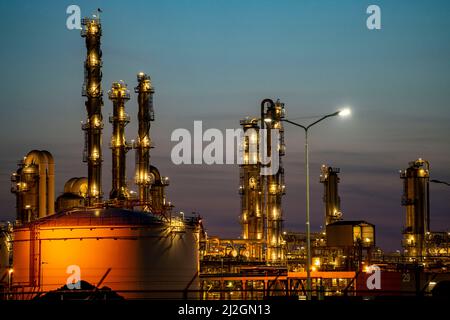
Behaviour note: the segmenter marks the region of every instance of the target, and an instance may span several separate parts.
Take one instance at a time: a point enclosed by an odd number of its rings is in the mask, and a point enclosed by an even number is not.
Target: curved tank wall
[[[4,224],[0,223],[0,287],[8,282],[8,272],[11,266],[10,264],[11,248],[11,225],[8,223]]]
[[[73,210],[44,218],[14,230],[14,249],[13,253],[14,271],[13,285],[21,290],[50,291],[64,286],[69,276],[67,268],[73,265],[80,266],[80,279],[96,285],[110,268],[109,273],[100,287],[107,286],[126,298],[183,298],[186,290],[199,290],[198,272],[199,268],[198,245],[198,222],[175,220],[170,223],[150,214],[120,209],[105,209]],[[188,298],[195,298],[197,293],[189,293]]]

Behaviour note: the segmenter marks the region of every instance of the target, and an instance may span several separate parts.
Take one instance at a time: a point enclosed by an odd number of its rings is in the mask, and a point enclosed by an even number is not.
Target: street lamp
[[[297,123],[286,119],[281,120],[299,127],[303,129],[305,133],[305,162],[306,184],[306,224],[307,246],[307,261],[306,265],[307,277],[307,299],[311,301],[311,275],[310,271],[311,265],[311,251],[310,218],[310,194],[309,171],[309,161],[308,138],[308,132],[311,127],[328,118],[336,116],[340,116],[345,117],[351,115],[351,109],[346,108],[324,116],[310,124],[306,126]]]

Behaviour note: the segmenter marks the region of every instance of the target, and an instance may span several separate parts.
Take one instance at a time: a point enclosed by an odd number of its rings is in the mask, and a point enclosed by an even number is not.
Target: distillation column
[[[109,98],[113,103],[113,115],[108,119],[113,125],[113,133],[110,145],[112,152],[112,188],[110,194],[110,199],[125,200],[129,198],[129,192],[126,185],[126,153],[132,146],[126,141],[125,134],[125,126],[129,123],[130,119],[128,115],[125,112],[125,104],[130,98],[130,94],[125,83],[122,81],[114,82],[111,89],[108,93]]]
[[[87,58],[84,65],[85,69],[85,77],[82,95],[87,97],[85,104],[87,112],[87,121],[82,126],[86,136],[85,143],[86,143],[83,157],[83,161],[88,163],[88,199],[89,205],[101,202],[102,198],[101,171],[102,162],[101,137],[103,125],[101,108],[103,104],[101,82],[102,75],[101,68],[102,63],[101,59],[102,53],[100,48],[101,30],[100,18],[96,17],[82,19],[83,28],[80,35],[86,39]]]
[[[138,194],[139,200],[144,206],[148,206],[151,200],[150,191],[151,182],[150,165],[150,150],[151,146],[150,131],[150,122],[154,121],[153,98],[154,89],[152,86],[150,77],[141,71],[137,76],[138,84],[135,88],[135,92],[138,93],[138,103],[139,107],[138,114],[138,136],[135,144],[136,154],[136,163],[135,182],[138,187]]]
[[[241,215],[242,233],[243,239],[250,240],[261,243],[264,238],[264,220],[262,204],[262,185],[260,175],[260,165],[258,153],[259,127],[257,119],[245,119],[240,121],[244,134],[242,144],[242,164],[240,164],[240,183],[239,192],[241,196]],[[262,260],[263,256],[262,244],[257,245],[249,245],[248,251],[250,259]]]
[[[421,261],[426,254],[426,236],[430,229],[429,179],[430,169],[428,161],[420,159],[409,163],[409,167],[405,170],[400,172],[400,177],[403,181],[403,188],[402,205],[406,207],[406,223],[403,232],[403,246],[405,250],[405,255],[411,258]]]
[[[267,150],[272,159],[278,156],[278,166],[272,174],[264,176],[266,185],[265,190],[267,194],[266,212],[267,228],[267,249],[266,258],[268,262],[275,263],[282,262],[284,258],[282,231],[282,197],[285,193],[284,174],[284,169],[282,163],[282,157],[285,153],[284,132],[282,121],[285,115],[284,103],[282,103],[278,100],[274,103],[270,100],[269,106],[266,111],[262,116],[263,121],[266,125],[267,129]],[[272,136],[274,129],[278,131],[279,135],[276,147],[272,144]],[[274,165],[272,160],[270,166]]]
[[[323,200],[325,204],[325,222],[324,227],[331,223],[338,222],[336,221],[342,220],[342,214],[340,210],[340,199],[338,191],[338,184],[340,180],[338,176],[340,169],[336,168],[329,167],[325,165],[322,165],[321,170],[320,181],[324,186],[324,191]]]

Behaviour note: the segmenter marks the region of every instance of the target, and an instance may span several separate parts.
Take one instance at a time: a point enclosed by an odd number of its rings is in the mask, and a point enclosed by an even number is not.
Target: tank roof
[[[360,225],[368,225],[373,226],[375,225],[366,221],[360,220],[353,221],[341,220],[342,221],[338,221],[328,224],[328,226],[337,225],[353,225],[351,226]]]
[[[158,224],[163,222],[162,217],[146,212],[134,211],[121,208],[90,208],[86,209],[76,209],[65,211],[36,220],[30,223],[46,227],[72,226],[76,227],[81,226],[124,226]],[[24,227],[31,224],[24,224]]]

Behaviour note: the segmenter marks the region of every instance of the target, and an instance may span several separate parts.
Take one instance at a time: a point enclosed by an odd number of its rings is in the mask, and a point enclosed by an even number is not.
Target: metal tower
[[[145,206],[149,205],[151,200],[150,191],[150,187],[153,181],[152,180],[150,169],[150,150],[151,146],[150,131],[150,122],[154,121],[153,98],[154,89],[152,86],[150,77],[141,71],[137,76],[138,84],[135,88],[135,92],[138,93],[138,106],[139,104],[138,119],[139,124],[138,133],[138,137],[134,147],[136,150],[136,163],[135,182],[138,187],[138,193],[139,201]]]
[[[275,103],[271,102],[268,107],[262,118],[267,127],[267,135],[268,153],[273,157],[274,152],[278,158],[279,166],[278,170],[271,175],[267,175],[263,177],[266,184],[265,190],[267,194],[266,212],[267,228],[267,249],[266,258],[267,262],[276,263],[284,260],[282,232],[282,197],[285,193],[284,174],[284,169],[282,163],[282,158],[285,154],[284,131],[281,119],[284,118],[285,113],[284,104],[277,100]],[[271,137],[272,133],[271,129],[276,129],[279,133],[278,149],[271,145]]]
[[[113,125],[113,133],[110,145],[112,152],[112,188],[110,194],[110,199],[124,200],[129,198],[129,193],[126,184],[126,153],[132,146],[126,141],[125,134],[125,126],[130,122],[130,117],[125,112],[125,104],[130,98],[130,94],[126,84],[122,81],[114,82],[111,89],[108,93],[109,98],[113,103],[113,115],[108,119]]]
[[[264,239],[264,220],[262,204],[262,185],[260,175],[260,166],[258,153],[259,137],[259,128],[257,119],[245,119],[240,121],[242,127],[244,132],[243,146],[243,162],[240,166],[240,183],[239,192],[241,196],[241,215],[242,233],[243,239],[261,241]],[[263,253],[262,244],[258,246],[251,246],[249,249],[249,257],[253,259],[262,260]]]
[[[402,199],[402,205],[406,207],[406,223],[403,232],[403,245],[406,255],[414,259],[421,260],[426,254],[426,236],[430,231],[430,219],[429,186],[429,173],[430,167],[428,161],[420,159],[409,163],[409,167],[405,170],[400,172],[400,177],[403,181],[404,189]]]
[[[325,204],[325,222],[324,227],[329,224],[337,221],[342,220],[342,214],[340,210],[340,199],[338,191],[338,184],[340,180],[338,176],[340,169],[336,168],[329,167],[325,165],[322,165],[321,170],[320,181],[324,186],[324,191],[323,200]]]
[[[85,151],[83,157],[83,161],[88,163],[88,199],[89,205],[93,205],[102,201],[102,186],[101,182],[102,164],[102,151],[101,147],[102,139],[102,131],[103,127],[101,107],[103,106],[101,82],[102,74],[101,70],[102,62],[101,58],[102,54],[100,47],[101,29],[100,19],[98,17],[82,18],[82,25],[81,36],[85,38],[87,53],[86,61],[84,65],[85,71],[85,78],[82,93],[82,95],[87,97],[85,104],[87,112],[87,121],[81,126],[85,133]]]
[[[281,158],[285,154],[284,132],[281,120],[284,116],[284,104],[278,101],[275,103],[269,99],[262,101],[261,119],[245,119],[240,122],[244,132],[243,147],[243,162],[240,166],[241,221],[242,227],[242,234],[244,239],[264,242],[266,246],[265,259],[268,263],[278,263],[284,260],[282,232],[282,197],[285,193],[284,174]],[[267,157],[272,156],[273,151],[278,159],[279,166],[277,170],[270,175],[262,175],[262,167],[267,166],[262,163],[261,155],[263,151],[267,152]],[[250,258],[262,259],[263,253],[261,244],[249,246],[249,254]],[[271,146],[272,134],[271,129],[277,129],[280,137],[276,148]],[[262,149],[261,140],[267,141],[267,148]],[[269,102],[269,107],[265,110],[265,104]],[[261,132],[261,127],[267,130]],[[257,122],[261,120],[261,126]]]

